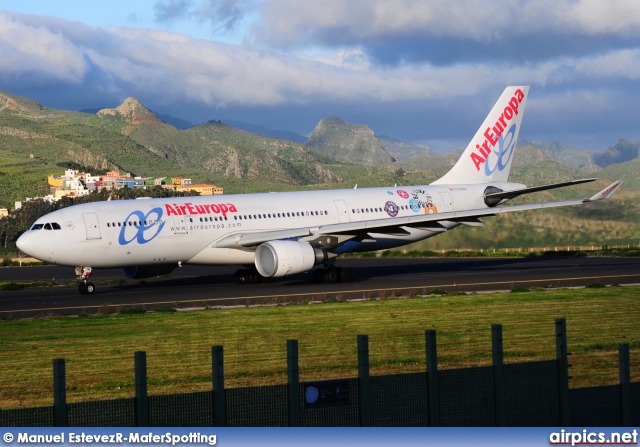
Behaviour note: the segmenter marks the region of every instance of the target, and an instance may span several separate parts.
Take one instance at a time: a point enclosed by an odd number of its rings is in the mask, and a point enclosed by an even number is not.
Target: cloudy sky
[[[520,137],[563,143],[602,151],[622,137],[640,140],[640,0],[631,0],[117,0],[107,2],[32,0],[0,0],[0,90],[34,99],[47,106],[72,110],[115,106],[131,95],[153,110],[198,123],[211,119],[231,119],[308,135],[323,116],[338,116],[349,122],[369,125],[377,134],[428,145],[443,152],[466,144],[506,85],[532,85]]]

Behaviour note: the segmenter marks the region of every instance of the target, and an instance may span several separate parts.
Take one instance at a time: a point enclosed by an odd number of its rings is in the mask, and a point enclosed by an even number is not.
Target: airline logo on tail
[[[477,171],[480,171],[480,166],[485,163],[485,172],[488,177],[497,169],[501,171],[507,166],[515,148],[516,142],[516,123],[514,123],[506,130],[509,123],[518,113],[519,106],[525,97],[525,95],[521,89],[517,89],[500,116],[496,121],[493,127],[487,127],[483,135],[485,138],[483,144],[476,144],[477,151],[471,152],[470,156],[475,166]],[[491,153],[495,153],[496,156],[492,164],[489,160]]]

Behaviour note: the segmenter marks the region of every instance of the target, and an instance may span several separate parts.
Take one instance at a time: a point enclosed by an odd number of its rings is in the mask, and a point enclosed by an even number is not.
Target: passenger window
[[[44,229],[47,230],[52,230],[51,224],[50,223],[46,223],[44,226]]]
[[[107,223],[107,227],[111,227],[111,224],[109,223]]]

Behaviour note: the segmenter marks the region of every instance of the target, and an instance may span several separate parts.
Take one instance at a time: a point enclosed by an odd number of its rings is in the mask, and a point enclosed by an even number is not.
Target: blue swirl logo
[[[161,220],[163,213],[162,208],[156,207],[148,212],[146,215],[141,211],[137,210],[130,213],[125,220],[121,229],[118,240],[120,245],[126,245],[136,240],[140,244],[146,244],[158,236],[164,227],[165,222]]]
[[[486,176],[491,176],[496,169],[503,171],[508,165],[513,155],[515,149],[516,143],[515,135],[517,126],[516,126],[515,122],[504,135],[499,138],[497,150],[494,150],[496,157],[496,161],[492,169],[490,166],[489,157],[487,157],[485,164],[485,172]]]

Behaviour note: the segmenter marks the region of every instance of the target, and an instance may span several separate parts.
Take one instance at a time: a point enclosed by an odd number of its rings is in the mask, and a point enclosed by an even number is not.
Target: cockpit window
[[[61,226],[58,223],[54,222],[52,223],[38,223],[33,225],[30,229],[31,230],[40,230],[44,228],[46,230],[61,230]]]

